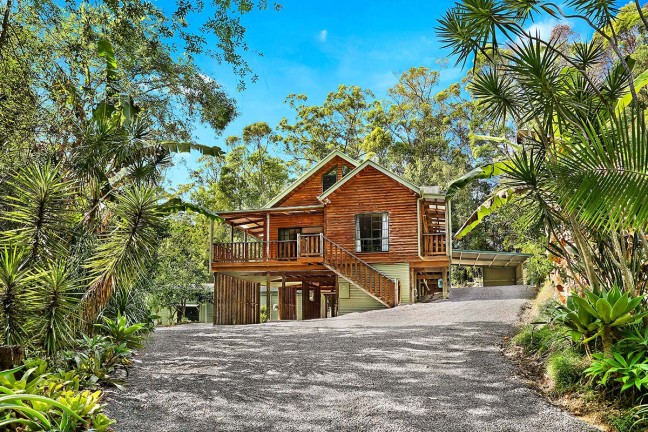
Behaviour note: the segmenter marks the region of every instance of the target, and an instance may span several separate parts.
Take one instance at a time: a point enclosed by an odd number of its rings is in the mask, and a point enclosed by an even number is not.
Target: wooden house
[[[352,312],[393,307],[414,302],[435,291],[447,292],[451,252],[450,229],[450,205],[437,187],[417,186],[371,161],[358,162],[338,151],[330,154],[300,177],[295,182],[260,209],[217,212],[232,231],[231,242],[213,243],[211,269],[214,275],[214,324],[239,324],[258,323],[261,305],[273,310],[276,292],[276,316],[281,320],[331,317]],[[264,293],[261,303],[261,285]]]

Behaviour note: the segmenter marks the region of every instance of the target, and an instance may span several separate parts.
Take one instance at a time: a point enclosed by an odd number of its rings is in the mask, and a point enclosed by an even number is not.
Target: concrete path
[[[404,306],[389,310],[347,315],[336,319],[240,326],[185,325],[157,330],[131,373],[128,390],[110,393],[109,413],[117,419],[116,431],[265,431],[564,431],[588,431],[595,430],[551,405],[514,377],[514,369],[501,353],[502,338],[514,325],[521,307],[532,294],[524,287],[454,289],[450,301]]]

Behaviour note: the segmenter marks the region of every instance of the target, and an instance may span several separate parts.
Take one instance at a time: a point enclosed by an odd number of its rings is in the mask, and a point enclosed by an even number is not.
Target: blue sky
[[[250,52],[246,54],[246,59],[259,78],[256,83],[249,83],[243,92],[236,91],[237,80],[228,65],[219,65],[212,59],[198,59],[199,65],[211,76],[221,83],[236,101],[240,114],[219,137],[206,127],[196,130],[196,142],[213,145],[222,145],[225,137],[239,134],[244,126],[259,121],[265,121],[273,128],[283,116],[292,119],[292,112],[284,102],[286,96],[291,93],[305,93],[313,105],[321,103],[327,93],[336,89],[339,84],[357,85],[372,90],[378,99],[383,97],[387,89],[395,83],[399,74],[411,67],[424,66],[441,70],[441,87],[460,80],[464,73],[447,58],[448,51],[441,48],[434,30],[438,19],[455,1],[418,1],[372,0],[350,1],[332,0],[321,2],[306,0],[282,0],[282,10],[277,12],[272,10],[250,13],[244,17],[244,24],[247,28],[247,42],[251,49],[261,52],[263,57]],[[172,184],[187,182],[188,168],[195,168],[198,155],[193,154],[174,157],[179,164],[167,174]],[[549,31],[556,20],[541,21],[535,25],[544,33]]]

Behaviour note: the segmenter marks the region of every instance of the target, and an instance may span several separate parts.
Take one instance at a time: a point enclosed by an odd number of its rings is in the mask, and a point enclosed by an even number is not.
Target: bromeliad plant
[[[585,298],[574,295],[570,296],[565,305],[560,305],[556,319],[571,329],[573,338],[586,343],[600,336],[603,347],[605,357],[609,359],[613,358],[613,332],[620,328],[631,325],[641,323],[643,318],[648,316],[648,312],[641,310],[642,297],[633,297],[628,293],[622,293],[616,286],[609,290],[602,290],[595,292],[586,292]]]

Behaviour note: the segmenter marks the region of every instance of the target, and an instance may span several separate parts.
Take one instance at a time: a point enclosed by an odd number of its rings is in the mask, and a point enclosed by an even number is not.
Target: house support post
[[[442,293],[443,299],[447,299],[448,297],[448,269],[443,269],[442,277],[443,279],[443,284]]]
[[[266,275],[266,310],[267,318],[268,322],[271,321],[271,291],[270,287],[271,283],[271,276],[269,272]]]

